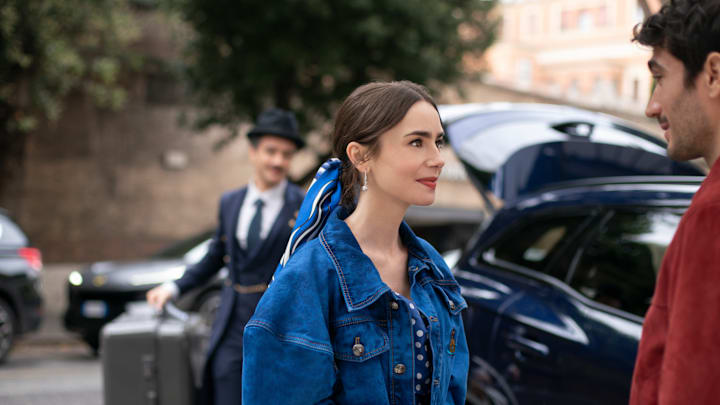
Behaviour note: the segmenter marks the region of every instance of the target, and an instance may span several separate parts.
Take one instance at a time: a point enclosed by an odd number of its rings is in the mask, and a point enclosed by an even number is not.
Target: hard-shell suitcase
[[[193,405],[202,375],[200,375],[208,329],[200,317],[194,314],[187,314],[168,304],[162,314],[157,314],[148,306],[136,308],[125,313],[104,327],[101,336],[101,353],[104,387],[104,405]]]

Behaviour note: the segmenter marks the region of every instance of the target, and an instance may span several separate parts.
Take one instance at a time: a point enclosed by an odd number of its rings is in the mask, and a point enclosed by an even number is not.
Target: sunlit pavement
[[[62,325],[62,315],[66,307],[66,285],[67,275],[73,270],[83,266],[72,264],[46,265],[42,272],[41,290],[45,302],[43,322],[40,329],[21,338],[16,344],[5,363],[0,366],[0,405],[102,405],[102,381],[101,366],[98,358],[92,355],[91,350],[74,335],[65,331]]]
[[[24,342],[20,341],[16,346],[5,363],[0,366],[0,405],[102,405],[102,378],[100,361],[92,355],[90,350],[80,343],[52,343]]]

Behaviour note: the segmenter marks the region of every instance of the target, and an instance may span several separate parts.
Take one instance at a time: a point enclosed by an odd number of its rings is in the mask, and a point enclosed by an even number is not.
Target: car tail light
[[[18,252],[20,256],[26,260],[30,267],[39,272],[42,268],[42,258],[40,250],[36,248],[26,247],[25,248],[21,248]]]

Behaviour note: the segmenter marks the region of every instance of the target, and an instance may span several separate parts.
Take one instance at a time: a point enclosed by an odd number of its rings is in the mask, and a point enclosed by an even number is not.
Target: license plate
[[[83,302],[82,307],[82,313],[84,317],[91,318],[103,318],[107,316],[108,309],[107,304],[103,301],[93,300]]]

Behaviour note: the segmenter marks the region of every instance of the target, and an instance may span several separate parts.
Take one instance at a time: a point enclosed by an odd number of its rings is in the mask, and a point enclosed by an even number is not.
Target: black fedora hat
[[[302,148],[305,144],[304,140],[300,137],[298,129],[298,124],[294,114],[295,113],[277,108],[271,108],[262,112],[258,117],[255,127],[247,134],[248,138],[253,138],[265,135],[273,135],[285,138],[295,143],[298,148]]]

